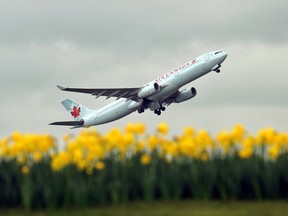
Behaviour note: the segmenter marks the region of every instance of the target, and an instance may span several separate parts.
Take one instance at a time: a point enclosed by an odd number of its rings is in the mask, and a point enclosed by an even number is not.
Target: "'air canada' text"
[[[172,70],[169,72],[156,79],[155,82],[158,82],[164,80],[164,79],[173,75],[177,73],[178,73],[178,71],[183,69],[198,62],[200,60],[196,59],[194,59],[181,66],[173,70]]]

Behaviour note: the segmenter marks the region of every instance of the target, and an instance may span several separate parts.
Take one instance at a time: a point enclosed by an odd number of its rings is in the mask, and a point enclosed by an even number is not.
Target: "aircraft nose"
[[[220,60],[221,58],[221,63],[227,58],[228,54],[227,52],[222,52],[221,55]]]

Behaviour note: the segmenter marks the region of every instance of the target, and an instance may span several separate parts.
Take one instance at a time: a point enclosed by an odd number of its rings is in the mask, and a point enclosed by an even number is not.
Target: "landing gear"
[[[158,115],[161,115],[161,111],[165,111],[166,109],[166,108],[161,106],[160,108],[155,110],[154,113]]]
[[[142,103],[141,108],[140,106],[138,110],[137,110],[139,114],[143,113],[146,109],[151,108],[149,109],[154,110],[154,113],[158,115],[161,115],[161,111],[165,111],[166,109],[166,108],[162,106],[161,102],[156,102],[150,101],[146,99],[144,99],[144,101]]]
[[[139,115],[140,114],[144,112],[146,108],[147,109],[149,106],[150,101],[146,99],[144,99],[141,106],[138,110]]]
[[[220,73],[220,70],[221,64],[218,64],[214,66],[211,70],[217,72],[215,73]]]
[[[154,111],[155,114],[160,115],[161,115],[161,110],[158,109]]]

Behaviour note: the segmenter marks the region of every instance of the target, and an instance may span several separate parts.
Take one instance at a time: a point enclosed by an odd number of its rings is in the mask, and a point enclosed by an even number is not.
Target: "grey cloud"
[[[269,42],[280,42],[287,41],[288,30],[279,25],[288,18],[286,11],[287,5],[286,1],[227,1],[168,1],[147,2],[129,1],[102,2],[86,1],[50,1],[45,3],[36,1],[25,1],[25,3],[15,4],[10,3],[7,8],[3,7],[0,16],[0,27],[5,34],[0,34],[0,40],[4,43],[44,43],[59,40],[70,40],[85,46],[95,46],[101,48],[109,48],[131,50],[135,52],[155,48],[172,49],[189,41],[205,40],[212,43],[242,40],[261,40]]]
[[[205,91],[200,95],[201,91],[199,91],[199,99],[201,105],[209,105],[213,104],[218,106],[230,104],[246,104],[268,106],[272,105],[287,106],[288,104],[287,100],[285,100],[288,91],[288,87],[286,83],[287,77],[287,69],[286,55],[288,48],[288,44],[278,46],[274,45],[248,43],[237,46],[239,47],[228,46],[222,48],[228,51],[229,55],[224,63],[220,74],[210,74],[200,79],[195,81],[200,89]]]
[[[159,119],[150,112],[139,115],[135,113],[114,123],[97,127],[101,130],[107,130],[113,126],[123,126],[129,121],[143,121],[152,128],[160,121],[166,121],[172,125],[174,130],[188,124],[197,125],[215,131],[241,120],[239,113],[244,116],[245,122],[255,128],[270,121],[273,125],[285,128],[285,122],[279,119],[286,114],[288,85],[286,84],[288,67],[286,59],[288,47],[288,29],[283,27],[283,23],[288,19],[286,0],[270,1],[251,0],[186,1],[89,1],[68,0],[64,1],[16,1],[1,1],[0,14],[0,96],[1,112],[8,114],[1,118],[0,135],[9,133],[17,128],[23,131],[47,131],[57,134],[71,132],[65,128],[48,127],[48,123],[55,120],[65,120],[69,118],[60,104],[61,100],[70,97],[90,108],[99,108],[108,102],[101,100],[95,100],[88,95],[70,94],[61,92],[54,86],[58,84],[79,87],[120,87],[141,85],[199,55],[212,50],[221,49],[227,51],[229,55],[220,74],[210,74],[188,85],[197,87],[198,97],[180,105],[171,106]],[[252,118],[255,114],[257,119]]]

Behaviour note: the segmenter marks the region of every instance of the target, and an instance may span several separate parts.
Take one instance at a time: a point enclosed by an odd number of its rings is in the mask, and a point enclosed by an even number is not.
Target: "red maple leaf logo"
[[[80,114],[80,107],[76,108],[78,107],[74,106],[71,112],[71,115],[75,118],[77,118]]]

